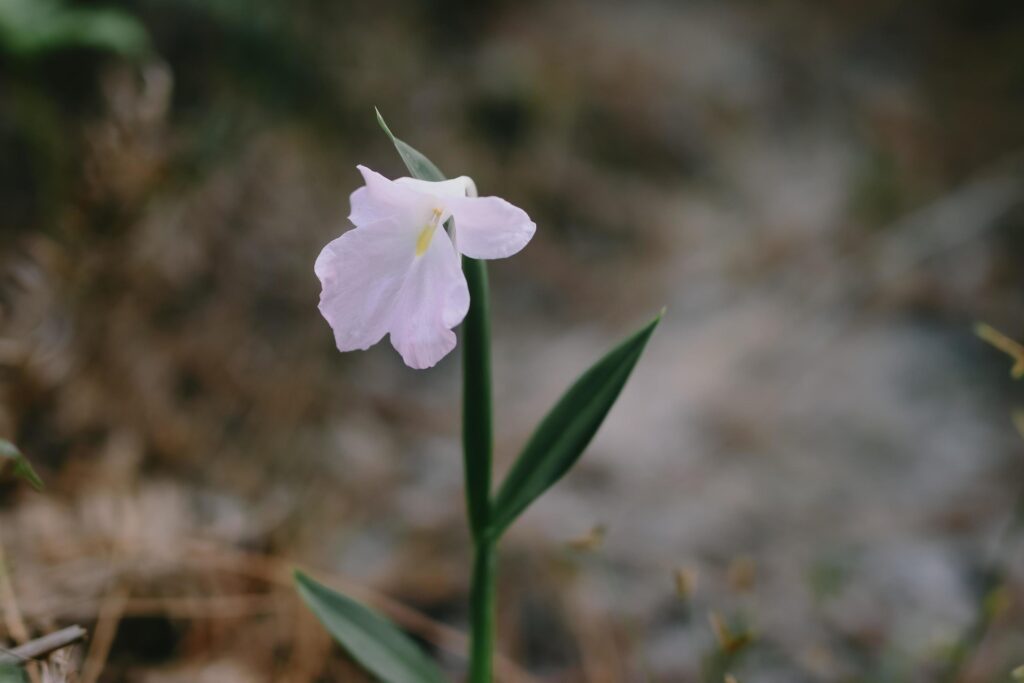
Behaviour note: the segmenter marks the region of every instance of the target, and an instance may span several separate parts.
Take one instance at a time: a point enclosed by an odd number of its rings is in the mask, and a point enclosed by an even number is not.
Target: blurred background
[[[382,608],[461,676],[469,559],[461,496],[458,350],[429,372],[409,371],[386,343],[366,353],[339,354],[318,308],[313,263],[321,247],[344,230],[358,162],[394,177],[406,173],[372,115],[377,105],[396,132],[452,174],[471,174],[483,194],[499,194],[529,212],[540,229],[520,257],[492,264],[498,471],[504,471],[535,424],[571,380],[618,339],[666,305],[669,311],[625,392],[578,468],[519,522],[503,545],[500,614],[501,681],[720,681],[727,670],[741,681],[1004,681],[1024,659],[1024,562],[1011,521],[1024,481],[1024,445],[1010,418],[1016,396],[1007,359],[971,334],[977,319],[1024,338],[1024,5],[1014,0],[711,1],[319,2],[312,0],[0,0],[0,435],[18,443],[48,484],[41,495],[9,482],[0,489],[0,638],[10,644],[73,622],[93,632],[62,680],[156,682],[363,681],[294,597],[287,571],[296,564]]]

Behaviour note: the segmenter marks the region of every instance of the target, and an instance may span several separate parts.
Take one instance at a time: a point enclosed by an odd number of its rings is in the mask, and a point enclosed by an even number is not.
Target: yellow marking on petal
[[[439,225],[443,210],[439,208],[434,208],[430,219],[427,224],[421,231],[417,239],[416,250],[415,252],[416,256],[422,256],[428,249],[435,231]]]

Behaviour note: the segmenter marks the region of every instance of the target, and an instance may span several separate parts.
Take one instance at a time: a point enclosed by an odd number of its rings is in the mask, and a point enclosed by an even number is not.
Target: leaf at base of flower
[[[379,125],[388,136],[396,148],[403,161],[414,178],[422,180],[438,182],[446,179],[444,175],[433,162],[420,152],[394,135],[389,128],[379,111],[375,109]]]
[[[417,645],[390,622],[367,607],[322,585],[301,572],[296,571],[294,576],[299,594],[327,630],[352,658],[371,674],[385,683],[448,683],[437,667]]]

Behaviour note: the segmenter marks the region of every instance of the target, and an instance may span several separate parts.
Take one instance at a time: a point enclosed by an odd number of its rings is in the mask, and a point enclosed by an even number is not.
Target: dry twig
[[[80,626],[74,625],[29,641],[18,647],[8,650],[0,651],[0,664],[18,664],[44,657],[58,650],[84,639],[87,634],[86,630]]]
[[[124,608],[128,598],[128,591],[123,588],[117,588],[108,595],[100,609],[93,639],[84,665],[81,679],[83,683],[96,683],[105,665],[116,634],[118,624],[124,613]]]

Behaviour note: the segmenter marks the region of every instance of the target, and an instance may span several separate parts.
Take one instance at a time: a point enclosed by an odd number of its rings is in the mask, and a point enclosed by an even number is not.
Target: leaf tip
[[[306,574],[300,569],[294,568],[292,571],[292,578],[295,583],[300,585],[308,583],[311,581],[310,577]]]
[[[641,329],[638,334],[646,338],[653,334],[654,329],[660,324],[668,308],[663,306],[648,324]]]
[[[386,122],[381,113],[378,107],[375,106],[374,109],[378,123],[381,128],[394,143],[395,138],[389,127]]]
[[[20,474],[23,478],[34,491],[38,493],[42,492],[44,488],[44,484],[42,480],[31,467],[25,467]]]
[[[0,438],[0,473],[4,470],[4,461],[10,464],[10,473],[16,478],[20,478],[37,492],[43,491],[44,486],[43,481],[35,471],[31,464],[14,444],[6,439]]]

